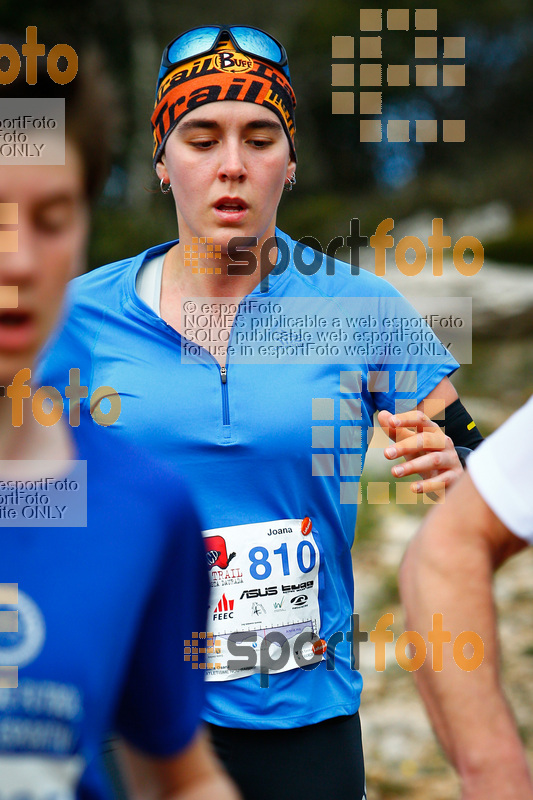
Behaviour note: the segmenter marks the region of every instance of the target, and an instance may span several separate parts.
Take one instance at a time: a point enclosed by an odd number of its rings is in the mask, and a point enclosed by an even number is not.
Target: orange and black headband
[[[155,106],[151,119],[154,143],[153,162],[155,166],[163,154],[167,138],[178,123],[186,114],[198,107],[215,101],[236,100],[258,104],[273,111],[278,117],[288,138],[292,159],[297,161],[294,147],[296,99],[291,86],[283,72],[257,58],[239,53],[228,40],[220,43],[215,51],[178,65],[164,77],[158,88]]]

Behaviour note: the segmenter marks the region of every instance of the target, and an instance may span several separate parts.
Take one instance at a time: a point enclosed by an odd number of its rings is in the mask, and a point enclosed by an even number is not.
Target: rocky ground
[[[361,715],[363,727],[368,780],[368,800],[385,800],[408,797],[412,800],[453,800],[459,797],[459,785],[454,773],[445,760],[433,736],[411,676],[390,659],[384,672],[375,672],[373,645],[362,643],[360,653],[365,685]],[[405,630],[396,581],[397,569],[407,542],[416,530],[425,511],[425,506],[399,506],[392,502],[388,505],[361,505],[353,553],[356,588],[356,609],[360,614],[361,629],[372,630],[382,613],[393,612],[395,637]],[[499,612],[505,685],[533,766],[533,629],[531,625],[533,598],[533,547],[511,560],[497,574],[495,585]],[[503,343],[493,342],[475,346],[474,366],[464,370],[458,386],[465,405],[474,412],[479,427],[486,433],[499,424],[528,397],[533,389],[533,341]],[[387,465],[380,451],[374,450],[367,461],[363,480],[387,480]]]

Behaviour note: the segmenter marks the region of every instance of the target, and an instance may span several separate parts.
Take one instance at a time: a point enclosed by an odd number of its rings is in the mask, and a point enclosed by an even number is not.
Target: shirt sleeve
[[[173,492],[179,517],[174,519],[173,528],[136,640],[116,717],[116,730],[137,748],[151,755],[168,756],[178,753],[192,740],[199,723],[204,701],[204,671],[198,666],[204,659],[201,654],[197,663],[190,654],[192,640],[198,639],[198,649],[205,647],[208,594],[208,579],[205,553],[198,518],[186,494],[176,496],[175,486]]]
[[[468,458],[467,469],[477,489],[487,504],[509,530],[533,544],[533,416],[533,395],[528,402],[477,448]]]
[[[459,363],[444,346],[419,312],[402,296],[394,290],[394,294],[380,297],[378,302],[379,312],[377,316],[378,332],[374,348],[380,355],[370,367],[369,385],[377,409],[385,409],[393,413],[402,413],[413,409],[445,378],[459,368]],[[374,354],[370,351],[371,360]]]

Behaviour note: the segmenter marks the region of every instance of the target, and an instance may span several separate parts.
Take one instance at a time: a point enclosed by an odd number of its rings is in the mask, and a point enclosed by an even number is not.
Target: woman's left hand
[[[385,449],[385,457],[390,460],[403,456],[406,461],[391,468],[391,472],[396,477],[417,474],[424,480],[411,483],[411,491],[418,493],[439,492],[453,484],[463,472],[462,467],[450,437],[446,436],[442,429],[420,409],[410,411],[394,415],[384,409],[378,413],[378,421],[394,444]]]

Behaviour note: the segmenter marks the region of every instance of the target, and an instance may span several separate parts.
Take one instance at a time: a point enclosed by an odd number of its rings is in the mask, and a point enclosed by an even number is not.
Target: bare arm
[[[130,795],[133,800],[215,800],[241,800],[241,796],[215,757],[205,733],[200,732],[186,749],[174,757],[164,758],[156,758],[144,754],[122,741],[119,747],[119,761],[126,778]]]
[[[493,571],[510,556],[525,547],[526,543],[508,531],[483,500],[466,472],[446,496],[445,503],[434,508],[407,550],[400,572],[400,587],[407,614],[407,628],[420,632],[427,640],[427,632],[433,629],[433,614],[442,614],[443,630],[451,632],[451,643],[442,645],[443,661],[441,672],[431,668],[435,647],[428,643],[428,656],[415,677],[435,730],[447,754],[463,781],[463,800],[533,800],[533,785],[515,722],[504,697],[499,675],[499,650],[492,590]],[[480,635],[484,644],[484,661],[475,671],[463,671],[454,661],[452,649],[456,636],[463,631],[473,631]]]

